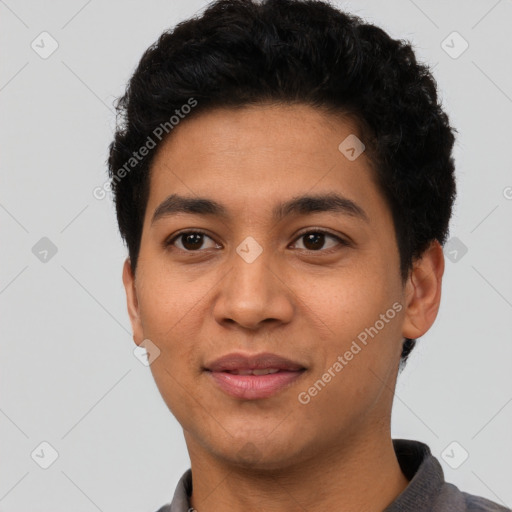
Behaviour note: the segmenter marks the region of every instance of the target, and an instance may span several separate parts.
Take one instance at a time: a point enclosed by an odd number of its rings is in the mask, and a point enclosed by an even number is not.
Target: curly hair
[[[456,191],[452,153],[455,131],[438,101],[437,84],[428,66],[418,63],[409,41],[392,39],[386,32],[354,15],[342,12],[323,0],[217,0],[200,15],[182,22],[164,33],[145,51],[122,96],[116,101],[117,129],[109,149],[108,168],[121,236],[127,245],[132,269],[135,274],[149,189],[150,166],[157,149],[186,112],[188,118],[215,107],[237,108],[265,103],[306,104],[330,113],[354,117],[362,133],[376,182],[391,211],[400,255],[400,274],[404,283],[415,259],[421,256],[433,239],[445,244]],[[405,338],[401,358],[401,368],[417,340]]]

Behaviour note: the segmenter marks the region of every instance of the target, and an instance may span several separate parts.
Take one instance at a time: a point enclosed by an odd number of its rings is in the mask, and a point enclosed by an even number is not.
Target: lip
[[[305,369],[303,365],[281,356],[271,353],[264,353],[249,355],[245,355],[241,353],[234,353],[228,354],[217,359],[212,362],[205,365],[205,369],[214,372],[242,370],[276,368],[280,370],[297,371]]]
[[[307,370],[304,366],[288,359],[271,353],[263,353],[249,356],[239,353],[233,353],[222,357],[206,365],[205,370],[222,391],[233,397],[249,400],[262,399],[270,397],[292,385]],[[239,375],[228,372],[239,370],[266,369],[265,368],[280,369],[277,373],[262,375]]]
[[[273,374],[263,375],[238,375],[229,373],[224,371],[218,372],[208,372],[214,381],[225,393],[236,398],[251,400],[268,398],[288,387],[303,374],[306,370],[288,371],[284,370]]]

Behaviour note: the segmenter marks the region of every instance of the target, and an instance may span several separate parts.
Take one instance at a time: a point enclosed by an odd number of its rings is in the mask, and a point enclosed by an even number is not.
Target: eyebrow
[[[277,222],[291,215],[304,215],[321,212],[331,212],[353,217],[369,223],[369,217],[362,207],[350,199],[334,193],[298,196],[277,205],[272,209],[273,220]],[[229,218],[229,213],[225,206],[213,200],[205,198],[198,198],[188,197],[172,194],[165,199],[155,210],[152,218],[151,224],[162,218],[181,213]]]

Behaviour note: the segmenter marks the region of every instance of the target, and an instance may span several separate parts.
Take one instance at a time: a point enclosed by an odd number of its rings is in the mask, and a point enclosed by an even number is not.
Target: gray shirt
[[[460,491],[455,485],[445,482],[443,469],[426,444],[417,441],[400,439],[394,439],[393,444],[400,466],[409,483],[405,490],[382,512],[511,512],[511,510],[487,499]],[[157,512],[193,512],[189,500],[192,490],[192,478],[191,469],[188,469],[179,480],[171,503],[160,508]]]

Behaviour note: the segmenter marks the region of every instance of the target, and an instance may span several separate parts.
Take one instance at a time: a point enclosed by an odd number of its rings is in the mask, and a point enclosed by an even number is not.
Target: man
[[[172,503],[159,510],[176,512],[253,511],[424,511],[507,510],[491,501],[465,493],[445,482],[441,466],[422,442],[391,439],[390,420],[396,379],[416,341],[431,328],[439,309],[444,262],[442,247],[447,238],[455,191],[452,127],[438,102],[435,82],[427,67],[418,63],[409,44],[391,39],[383,30],[321,2],[282,0],[219,0],[198,17],[181,23],[145,52],[118,107],[123,119],[110,148],[109,167],[120,229],[130,251],[122,272],[134,341],[147,349],[152,372],[162,397],[183,428],[192,468],[179,481]]]

